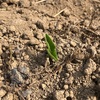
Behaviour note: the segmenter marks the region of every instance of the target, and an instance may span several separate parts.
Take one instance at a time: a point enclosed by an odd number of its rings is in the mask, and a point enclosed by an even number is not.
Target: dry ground
[[[0,0],[0,100],[100,100],[100,0],[39,0]],[[59,61],[55,62],[49,57],[46,51],[46,46],[44,36],[46,33],[50,35],[55,43],[56,44]]]

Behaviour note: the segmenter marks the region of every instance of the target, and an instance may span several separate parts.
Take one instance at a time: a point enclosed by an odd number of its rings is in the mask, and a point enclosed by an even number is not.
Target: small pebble
[[[36,38],[34,37],[30,39],[29,43],[32,45],[40,44],[39,40]]]
[[[67,71],[69,72],[73,70],[73,68],[71,64],[66,64]]]
[[[77,44],[73,41],[70,42],[71,46],[75,47],[76,45]]]
[[[93,46],[90,48],[92,57],[94,57],[97,53],[96,48]]]
[[[15,82],[19,84],[20,84],[24,82],[23,78],[20,72],[15,68],[13,69],[12,70],[11,74],[12,72],[11,76],[11,80],[13,84]]]
[[[66,98],[69,97],[69,92],[67,91],[65,91],[64,94]]]
[[[42,89],[45,90],[46,90],[47,86],[45,84],[41,84]]]
[[[72,76],[67,79],[65,79],[65,84],[72,84],[74,79]]]
[[[71,96],[73,99],[74,96],[73,91],[69,91],[70,98]]]
[[[68,85],[64,85],[64,89],[67,90],[68,89]]]
[[[64,10],[62,14],[63,16],[68,17],[71,13],[69,9],[68,8]]]
[[[64,90],[56,90],[54,94],[54,100],[66,100],[64,97]]]
[[[30,89],[26,89],[25,91],[22,91],[23,96],[26,97],[30,96],[32,92]]]
[[[28,0],[19,0],[20,3],[22,7],[29,7],[30,5],[30,1]]]
[[[43,34],[43,30],[39,29],[37,33],[37,38],[41,40],[42,39],[44,38]]]
[[[37,28],[44,30],[44,26],[42,22],[38,21],[36,23]]]
[[[4,89],[0,89],[0,97],[2,97],[7,93]]]
[[[2,44],[0,42],[0,55],[3,53],[2,48]]]
[[[12,68],[17,68],[18,63],[15,59],[11,64]]]
[[[9,30],[12,32],[15,32],[16,30],[15,26],[10,26]]]
[[[15,100],[13,98],[13,94],[11,93],[9,93],[5,96],[4,96],[2,100]]]
[[[85,74],[89,75],[93,73],[91,72],[94,72],[96,69],[96,63],[91,59],[90,59],[86,62],[85,67],[85,71],[84,69]]]

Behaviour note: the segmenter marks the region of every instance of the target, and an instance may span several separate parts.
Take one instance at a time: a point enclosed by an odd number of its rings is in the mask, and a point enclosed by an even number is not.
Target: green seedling
[[[58,60],[58,57],[55,44],[54,43],[48,34],[45,34],[45,40],[47,47],[47,51],[50,57],[56,61]]]

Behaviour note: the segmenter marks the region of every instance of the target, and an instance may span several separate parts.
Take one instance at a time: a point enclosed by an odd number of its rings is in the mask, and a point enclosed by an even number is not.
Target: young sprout
[[[47,51],[50,57],[56,61],[58,60],[58,57],[55,44],[54,43],[48,34],[45,34],[45,40],[47,47]]]

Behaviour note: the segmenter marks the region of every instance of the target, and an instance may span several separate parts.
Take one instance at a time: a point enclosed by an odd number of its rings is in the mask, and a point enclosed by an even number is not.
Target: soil
[[[100,0],[39,0],[0,0],[0,100],[100,100]],[[54,42],[55,43],[59,59],[56,63],[53,59],[51,59],[46,50],[47,49],[44,37],[45,34],[49,34]]]

